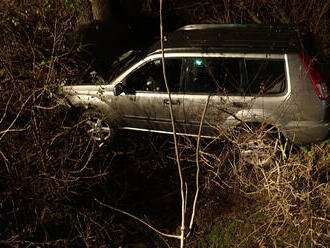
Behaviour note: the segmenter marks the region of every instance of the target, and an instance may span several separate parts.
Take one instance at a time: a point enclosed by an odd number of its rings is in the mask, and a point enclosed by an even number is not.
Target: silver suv
[[[202,25],[185,26],[164,37],[166,71],[171,95],[174,114],[178,134],[193,136],[197,134],[204,107],[209,97],[209,102],[205,117],[205,123],[201,135],[205,137],[219,137],[226,134],[227,130],[245,123],[264,124],[277,128],[285,138],[296,144],[316,142],[326,138],[329,132],[329,106],[327,84],[317,68],[316,60],[308,55],[301,42],[301,38],[294,29],[275,26],[255,25]],[[123,129],[161,133],[172,133],[169,109],[169,101],[163,78],[161,60],[162,56],[159,41],[146,52],[127,52],[115,64],[110,80],[106,83],[64,86],[61,90],[70,106],[84,109],[83,115],[89,135],[95,140],[106,140],[111,138],[114,130]]]

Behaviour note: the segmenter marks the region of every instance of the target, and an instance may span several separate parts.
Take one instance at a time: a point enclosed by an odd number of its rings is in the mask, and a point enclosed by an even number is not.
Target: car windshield
[[[142,56],[142,52],[140,51],[136,51],[130,50],[119,57],[111,66],[109,76],[110,74],[109,81],[115,80],[114,79],[117,77],[123,72],[139,60]]]

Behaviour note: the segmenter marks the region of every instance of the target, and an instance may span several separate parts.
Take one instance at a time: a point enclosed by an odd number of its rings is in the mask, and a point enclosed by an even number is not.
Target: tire
[[[236,148],[238,151],[239,164],[247,164],[263,166],[271,164],[276,160],[280,158],[280,151],[278,133],[276,132],[269,133],[267,129],[259,128],[250,128],[238,131],[234,141]]]
[[[89,109],[89,110],[84,111],[82,115],[83,121],[84,129],[88,136],[93,140],[101,143],[110,142],[113,138],[115,134],[115,130],[111,125],[104,114],[98,111],[93,109]]]

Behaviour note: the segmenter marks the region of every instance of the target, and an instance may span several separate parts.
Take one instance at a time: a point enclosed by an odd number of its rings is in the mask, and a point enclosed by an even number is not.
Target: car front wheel
[[[109,123],[106,118],[104,114],[98,111],[90,109],[91,110],[86,110],[82,115],[83,119],[84,129],[89,137],[93,140],[97,141],[98,142],[107,142],[111,140],[113,138],[114,134],[114,130]]]

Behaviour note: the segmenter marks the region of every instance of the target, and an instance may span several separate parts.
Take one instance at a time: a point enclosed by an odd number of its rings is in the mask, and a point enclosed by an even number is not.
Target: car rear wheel
[[[114,134],[114,130],[109,123],[106,118],[104,114],[96,110],[95,110],[89,109],[91,110],[86,110],[82,115],[83,119],[84,129],[89,137],[93,140],[97,141],[98,142],[108,142],[113,138]]]
[[[281,156],[279,156],[280,153],[279,140],[276,133],[269,133],[268,130],[264,130],[257,128],[259,129],[252,129],[240,131],[237,135],[234,142],[238,152],[239,163],[257,165],[261,166],[268,165],[272,163]]]

